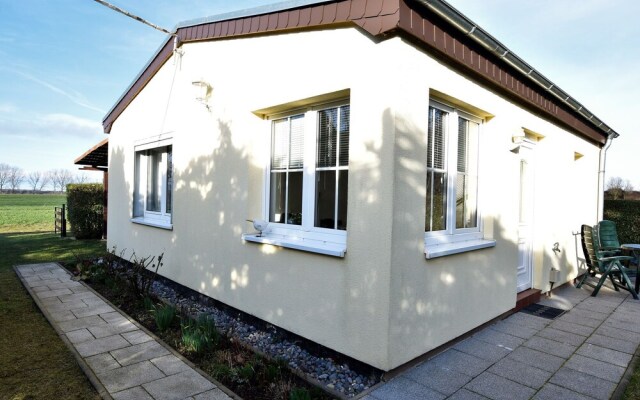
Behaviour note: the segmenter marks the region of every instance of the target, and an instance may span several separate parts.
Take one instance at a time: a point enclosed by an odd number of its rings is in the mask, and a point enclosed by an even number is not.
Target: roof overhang
[[[81,170],[95,170],[106,171],[108,167],[108,138],[104,139],[90,149],[74,160],[74,164],[83,166]]]
[[[243,36],[348,24],[353,24],[373,36],[382,39],[397,35],[409,38],[430,53],[522,105],[537,114],[554,121],[590,141],[603,145],[608,136],[618,137],[617,133],[565,92],[534,69],[489,34],[443,0],[345,0],[329,1],[295,0],[278,4],[182,22],[175,27],[177,42],[169,35],[103,120],[104,133],[109,133],[113,123],[172,55],[175,47],[185,43]]]

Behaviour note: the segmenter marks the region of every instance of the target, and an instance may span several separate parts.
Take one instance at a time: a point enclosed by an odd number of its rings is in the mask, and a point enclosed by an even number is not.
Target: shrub
[[[161,254],[157,257],[150,257],[138,258],[134,252],[130,258],[131,265],[128,272],[128,278],[131,290],[134,295],[139,298],[149,297],[151,286],[157,276],[157,271],[163,264],[163,258],[164,254]],[[147,271],[148,269],[154,272]]]
[[[104,193],[102,184],[69,184],[67,187],[67,196],[68,218],[72,228],[77,239],[98,239],[102,238],[103,228],[103,205]]]
[[[640,243],[640,202],[632,200],[605,200],[604,205],[604,219],[613,221],[616,223],[618,235],[621,243]]]
[[[163,306],[159,306],[155,308],[154,315],[156,325],[160,331],[164,331],[170,327],[176,314],[176,308],[171,305],[165,305]]]

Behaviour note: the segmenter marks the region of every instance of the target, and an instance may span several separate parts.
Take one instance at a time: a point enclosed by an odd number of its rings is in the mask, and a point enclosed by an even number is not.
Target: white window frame
[[[342,100],[325,103],[302,109],[297,109],[269,116],[268,133],[271,139],[273,120],[304,114],[304,145],[302,211],[302,224],[298,225],[270,222],[266,230],[260,234],[244,234],[242,239],[252,242],[271,244],[283,247],[339,257],[344,257],[346,252],[347,231],[327,228],[315,227],[316,169],[316,160],[319,122],[318,113],[323,110],[350,105],[348,98]],[[264,184],[262,215],[262,220],[269,221],[269,208],[271,180],[271,146],[269,146],[269,156],[264,169]],[[348,170],[348,166],[337,166],[336,170]]]
[[[429,106],[439,109],[447,113],[447,118],[445,138],[445,165],[447,174],[446,215],[446,226],[444,230],[427,232],[424,235],[425,255],[428,259],[495,246],[495,240],[483,239],[483,221],[481,213],[481,202],[479,178],[480,172],[480,160],[481,138],[483,134],[483,119],[458,108],[430,99]],[[477,193],[476,227],[470,228],[456,228],[456,193],[458,141],[458,121],[459,117],[478,124],[478,135],[477,158],[478,164],[476,168],[478,178]],[[430,125],[427,130],[426,140],[429,140]]]
[[[171,211],[167,213],[167,152],[163,152],[159,167],[160,195],[160,211],[153,211],[147,210],[147,185],[148,169],[147,156],[143,154],[144,151],[162,148],[169,146],[172,148],[171,152],[173,155],[173,144],[172,138],[164,135],[154,137],[141,140],[134,144],[134,189],[131,222],[166,229],[172,229],[173,199],[173,191],[171,194]]]

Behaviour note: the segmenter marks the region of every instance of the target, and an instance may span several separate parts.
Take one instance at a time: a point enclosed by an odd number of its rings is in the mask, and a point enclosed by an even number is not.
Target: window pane
[[[160,212],[161,197],[160,178],[160,171],[161,153],[155,149],[149,151],[147,157],[147,185],[146,208],[147,211]]]
[[[301,225],[302,221],[302,202],[303,180],[303,172],[289,172],[288,192],[287,215],[287,224]]]
[[[303,164],[304,132],[304,119],[302,114],[297,116],[291,117],[290,146],[290,151],[289,168],[302,168]]]
[[[445,169],[445,147],[446,139],[445,135],[446,131],[446,112],[432,107],[429,107],[429,122],[427,144],[427,167],[430,168]]]
[[[336,171],[316,171],[316,207],[315,226],[326,228],[335,229],[335,205],[336,175]]]
[[[467,228],[473,228],[477,227],[477,200],[476,196],[477,190],[477,179],[459,173],[457,178],[456,189],[456,229]]]
[[[334,167],[338,164],[336,163],[337,141],[337,129],[338,111],[337,107],[332,109],[324,110],[318,112],[318,118],[319,122],[318,131],[317,158],[317,168],[330,167]]]
[[[426,232],[446,230],[447,200],[447,184],[446,161],[445,153],[446,149],[446,125],[448,113],[442,110],[433,107],[429,107],[429,119],[427,143],[427,182],[425,228]]]
[[[477,214],[477,158],[478,148],[477,144],[478,134],[478,124],[459,117],[458,122],[458,141],[456,195],[456,229],[478,227]]]
[[[287,154],[289,146],[289,120],[285,118],[286,119],[277,120],[273,122],[271,158],[271,169],[285,169],[287,165]]]
[[[285,212],[286,186],[286,173],[280,172],[272,172],[270,182],[269,222],[284,223]]]
[[[346,106],[340,107],[340,126],[339,149],[339,166],[348,166],[349,162],[349,143],[350,121],[350,106]]]
[[[172,150],[172,146],[167,146],[167,160],[166,183],[166,213],[169,214],[172,212],[172,193],[173,181]]]
[[[446,216],[447,178],[447,174],[443,172],[430,172],[427,176],[426,216],[425,225],[425,232],[445,230],[446,226]]]
[[[342,230],[347,230],[347,214],[348,192],[348,170],[340,170],[338,173],[339,180],[338,185],[338,214],[337,229]]]

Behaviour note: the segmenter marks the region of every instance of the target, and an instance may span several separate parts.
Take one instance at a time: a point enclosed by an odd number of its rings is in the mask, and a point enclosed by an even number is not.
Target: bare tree
[[[78,173],[77,175],[76,173],[75,180],[74,178],[75,183],[82,184],[87,183],[89,179],[86,173]]]
[[[49,174],[49,172],[43,172],[38,187],[38,191],[42,192],[44,188],[45,187],[51,182],[51,178]]]
[[[56,192],[58,187],[58,171],[60,170],[53,169],[55,170],[50,170],[48,173],[49,178],[51,182],[53,192]]]
[[[16,167],[10,167],[9,172],[9,184],[11,188],[12,192],[15,192],[20,186],[24,180],[25,176],[23,171],[20,168]]]
[[[8,183],[9,181],[9,173],[11,168],[8,164],[2,163],[0,163],[0,193]]]
[[[629,192],[633,191],[633,187],[630,181],[626,180],[626,181],[619,177],[612,177],[608,180],[605,188],[609,195],[614,200],[624,199],[625,195],[625,192]]]
[[[73,177],[72,173],[68,170],[61,169],[57,169],[52,171],[52,182],[54,182],[54,192],[56,187],[60,187],[60,192],[65,192],[67,184],[73,182]]]
[[[28,182],[33,192],[36,192],[39,184],[44,174],[42,172],[38,171],[33,171],[28,174],[27,179]]]

